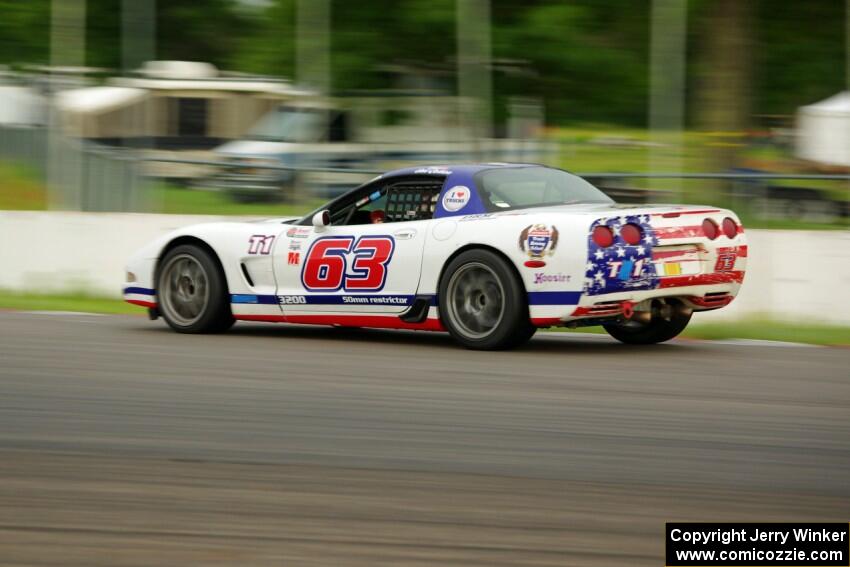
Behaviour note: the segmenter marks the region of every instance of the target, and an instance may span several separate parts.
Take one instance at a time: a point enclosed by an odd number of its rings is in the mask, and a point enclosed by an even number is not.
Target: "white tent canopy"
[[[819,102],[799,108],[797,116],[797,154],[800,158],[828,165],[850,167],[850,91],[845,91]]]
[[[93,87],[69,90],[59,93],[56,99],[56,106],[61,114],[61,118],[65,131],[75,136],[92,137],[122,137],[128,135],[137,135],[145,130],[144,114],[140,114],[143,105],[148,98],[148,92],[142,89],[108,86]]]
[[[147,95],[146,91],[142,89],[123,87],[99,86],[94,87],[70,90],[60,93],[57,98],[57,106],[62,112],[81,113],[91,113],[98,114],[121,108],[144,100]]]

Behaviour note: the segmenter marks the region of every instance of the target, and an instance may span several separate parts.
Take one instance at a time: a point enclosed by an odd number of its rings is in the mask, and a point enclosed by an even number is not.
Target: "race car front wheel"
[[[157,280],[157,293],[159,309],[165,320],[175,331],[183,333],[211,333],[224,331],[234,323],[228,300],[226,282],[218,264],[208,251],[196,245],[182,245],[174,248],[167,253],[161,262]]]
[[[668,300],[671,308],[669,316],[665,317],[655,316],[647,323],[640,323],[635,321],[607,324],[603,325],[606,331],[614,338],[624,343],[641,345],[652,344],[668,341],[681,333],[687,327],[692,315],[692,311],[683,309],[681,303]]]
[[[455,340],[467,348],[482,350],[495,350],[511,348],[526,342],[537,330],[530,324],[526,295],[519,277],[508,263],[498,255],[488,250],[476,249],[462,253],[449,263],[440,282],[439,295],[440,314],[443,324]]]

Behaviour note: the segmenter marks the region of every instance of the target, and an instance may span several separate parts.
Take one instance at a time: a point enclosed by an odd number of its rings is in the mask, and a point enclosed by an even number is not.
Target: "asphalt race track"
[[[628,348],[601,336],[541,333],[522,351],[480,354],[456,348],[445,335],[241,323],[225,336],[180,336],[142,317],[0,312],[0,565],[663,565],[663,529],[665,521],[849,521],[850,493],[850,349],[748,343],[679,341],[653,348]]]

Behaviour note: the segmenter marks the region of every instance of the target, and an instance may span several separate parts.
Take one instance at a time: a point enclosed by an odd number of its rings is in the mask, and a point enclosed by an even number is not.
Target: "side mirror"
[[[322,231],[331,224],[330,212],[327,210],[323,210],[316,213],[312,218],[312,224],[317,232]]]

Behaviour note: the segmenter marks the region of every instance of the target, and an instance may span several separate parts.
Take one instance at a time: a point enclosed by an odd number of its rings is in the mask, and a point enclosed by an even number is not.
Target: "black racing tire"
[[[440,317],[443,325],[455,341],[467,348],[477,350],[504,350],[516,347],[528,341],[537,330],[530,321],[525,289],[518,275],[512,266],[498,254],[485,249],[473,249],[462,253],[448,263],[443,272],[438,291]]]
[[[654,316],[649,323],[643,324],[635,322],[604,324],[605,329],[612,337],[625,344],[640,345],[656,344],[670,340],[679,335],[686,328],[693,314],[689,311],[674,310],[669,320]]]
[[[159,264],[157,272],[157,286],[158,310],[170,327],[180,333],[198,334],[223,332],[230,328],[235,322],[230,306],[228,290],[224,274],[219,263],[207,249],[193,244],[177,246],[166,253]]]

